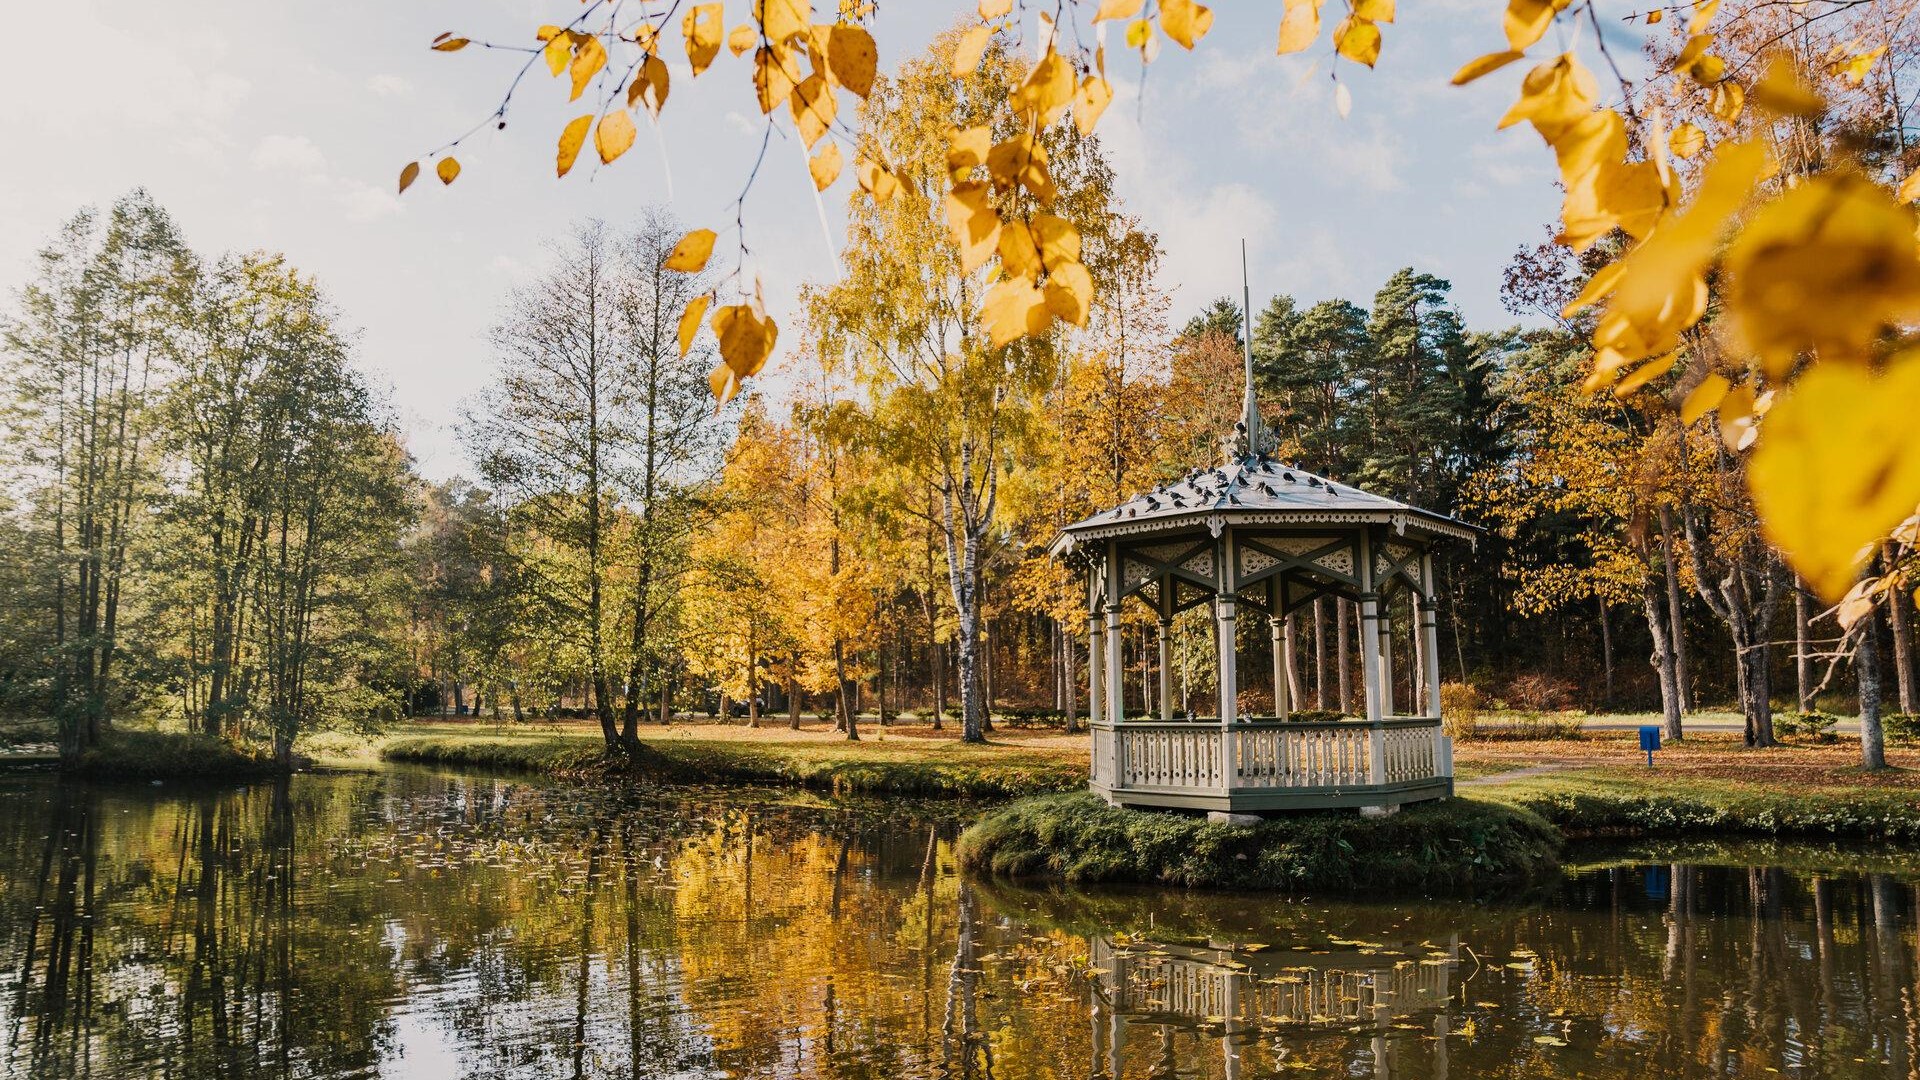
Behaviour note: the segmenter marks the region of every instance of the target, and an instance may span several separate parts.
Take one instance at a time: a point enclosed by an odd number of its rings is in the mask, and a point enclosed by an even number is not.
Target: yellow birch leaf
[[[463,37],[455,37],[448,33],[443,33],[433,40],[430,47],[437,51],[448,52],[458,51],[470,44],[470,39]]]
[[[970,28],[957,43],[952,60],[952,73],[955,78],[964,78],[977,70],[982,58],[992,39],[993,30],[990,26],[981,25]]]
[[[977,8],[980,19],[989,21],[1003,17],[1012,11],[1013,0],[979,0]]]
[[[1725,77],[1726,64],[1723,58],[1715,55],[1704,55],[1695,60],[1687,69],[1687,74],[1698,84],[1704,86],[1713,86]]]
[[[1092,21],[1096,22],[1119,19],[1131,19],[1137,17],[1142,7],[1143,0],[1101,0]]]
[[[1727,307],[1742,342],[1760,356],[1770,376],[1783,377],[1799,355],[1810,350],[1822,358],[1821,366],[1842,360],[1863,361],[1888,328],[1906,324],[1920,316],[1920,250],[1915,246],[1913,213],[1887,196],[1886,190],[1855,172],[1825,173],[1805,181],[1755,212],[1727,249],[1723,263],[1727,276]]]
[[[1746,95],[1744,89],[1739,83],[1728,80],[1724,80],[1715,86],[1709,105],[1710,112],[1724,124],[1732,124],[1739,116],[1743,109]]]
[[[1080,262],[1069,262],[1061,265],[1050,273],[1044,290],[1048,311],[1056,318],[1079,327],[1085,327],[1090,312],[1093,290],[1090,274]]]
[[[1612,392],[1617,399],[1624,400],[1653,380],[1671,370],[1680,354],[1676,351],[1668,353],[1664,356],[1644,363],[1614,386]]]
[[[962,130],[955,130],[949,133],[949,147],[946,158],[947,167],[954,182],[958,183],[974,168],[985,163],[991,144],[991,132],[989,127],[982,125]]]
[[[717,404],[723,406],[738,394],[741,388],[740,381],[730,366],[723,362],[715,366],[710,375],[710,388]]]
[[[1152,23],[1145,19],[1138,19],[1129,24],[1125,40],[1129,48],[1144,50],[1153,37]]]
[[[574,164],[594,121],[592,113],[575,118],[567,124],[560,137],[557,150],[557,176],[564,177],[570,171]]]
[[[658,116],[668,96],[670,76],[668,67],[658,56],[649,54],[641,65],[641,69],[628,91],[628,104],[630,108],[637,102],[643,103],[653,115]]]
[[[398,183],[398,193],[404,193],[418,177],[421,170],[418,161],[408,163],[401,172]]]
[[[675,245],[664,264],[666,269],[690,273],[696,273],[704,269],[711,256],[717,234],[711,229],[696,229],[688,232]]]
[[[1037,279],[1042,271],[1041,256],[1029,226],[1024,221],[1014,220],[1003,223],[1000,229],[997,250],[1000,256],[1002,272],[1009,277],[1023,277]]]
[[[1455,73],[1451,81],[1453,85],[1464,85],[1524,57],[1524,53],[1516,50],[1509,50],[1484,55],[1466,64]]]
[[[682,30],[692,74],[696,77],[707,68],[717,56],[724,37],[724,9],[722,3],[706,3],[691,6],[682,20]]]
[[[1107,80],[1098,75],[1089,74],[1082,79],[1074,97],[1072,109],[1076,129],[1082,136],[1091,135],[1100,117],[1112,99],[1112,89]]]
[[[1378,59],[1381,47],[1381,33],[1372,22],[1357,15],[1350,14],[1334,30],[1335,51],[1351,60],[1372,67]]]
[[[963,270],[970,273],[985,263],[992,255],[998,245],[1001,223],[992,205],[990,189],[985,182],[968,181],[955,184],[945,197],[945,211],[950,232],[958,249]]]
[[[590,34],[578,34],[574,36],[575,48],[569,69],[572,85],[569,101],[576,100],[581,96],[591,79],[604,68],[607,61],[607,54],[598,37]]]
[[[595,132],[596,149],[603,164],[610,163],[626,152],[635,142],[636,130],[629,113],[623,109],[611,110],[600,119]]]
[[[548,66],[550,74],[556,77],[568,68],[572,55],[571,39],[566,33],[562,32],[548,39],[542,50],[542,56]]]
[[[843,163],[842,156],[837,144],[830,142],[809,159],[809,171],[817,190],[824,190],[836,180],[842,168]]]
[[[1213,19],[1212,10],[1191,0],[1160,0],[1159,7],[1160,26],[1165,33],[1184,48],[1190,50],[1210,29]]]
[[[748,303],[721,307],[715,311],[711,324],[724,363],[742,380],[756,375],[764,366],[777,341],[777,327],[771,318],[758,313]]]
[[[772,48],[762,46],[755,52],[755,68],[753,78],[759,104],[763,114],[767,114],[791,97],[796,81]]]
[[[1065,264],[1079,262],[1081,250],[1081,238],[1075,226],[1064,218],[1050,214],[1041,213],[1033,215],[1030,224],[1033,237],[1038,246],[1043,265],[1050,272]]]
[[[1051,205],[1055,191],[1048,166],[1045,148],[1030,132],[1004,141],[990,149],[987,161],[988,170],[997,186],[1004,189],[1017,185],[1024,186],[1044,205]]]
[[[1857,87],[1863,84],[1874,63],[1886,52],[1888,46],[1882,45],[1869,51],[1853,56],[1837,66],[1835,72],[1849,81],[1852,85]]]
[[[1725,377],[1716,373],[1710,373],[1688,393],[1680,410],[1680,418],[1683,426],[1690,426],[1718,407],[1727,394],[1731,385]]]
[[[705,313],[711,302],[711,296],[702,295],[693,299],[683,311],[678,323],[677,331],[679,355],[683,358],[690,352],[698,332]]]
[[[727,46],[734,56],[739,56],[755,48],[760,39],[758,33],[751,24],[742,24],[737,26],[730,31],[727,38]]]
[[[1625,260],[1617,260],[1604,266],[1593,274],[1576,298],[1563,308],[1562,318],[1570,318],[1579,311],[1597,302],[1612,292],[1617,285],[1626,267]]]
[[[1783,50],[1773,53],[1763,76],[1749,89],[1749,95],[1755,107],[1774,115],[1784,116],[1788,115],[1811,116],[1822,112],[1827,108],[1824,99],[1800,78],[1790,54]]]
[[[1569,53],[1531,69],[1523,81],[1520,100],[1503,115],[1497,126],[1502,129],[1524,120],[1530,121],[1550,145],[1570,128],[1592,113],[1596,103],[1597,88],[1591,74]]]
[[[1511,50],[1523,51],[1535,44],[1543,37],[1551,24],[1558,7],[1552,0],[1509,0],[1504,16],[1504,30]]]
[[[785,46],[795,35],[806,34],[811,24],[810,0],[754,0],[753,15],[759,22],[765,38],[775,46]]]
[[[459,175],[461,171],[461,165],[454,156],[447,156],[439,161],[436,166],[436,174],[444,185],[450,185]]]
[[[875,78],[877,62],[877,50],[871,34],[862,27],[850,25],[834,25],[831,31],[828,43],[828,63],[833,78],[842,86],[863,99],[869,96]]]
[[[1668,145],[1674,155],[1683,159],[1690,159],[1705,148],[1705,132],[1692,123],[1682,123],[1674,129],[1669,137]]]
[[[1663,21],[1664,15],[1664,10],[1656,8],[1648,12],[1645,17],[1645,22],[1648,26],[1658,24]]]
[[[837,112],[837,103],[825,79],[816,74],[809,77],[796,86],[789,100],[796,127],[806,147],[810,150],[829,127]]]
[[[1048,306],[1046,292],[1030,278],[1015,277],[1000,280],[989,289],[982,303],[980,321],[992,347],[997,349],[1023,337],[1044,335],[1051,324],[1052,314]]]
[[[1301,51],[1311,46],[1317,38],[1320,24],[1319,19],[1320,0],[1288,0],[1284,16],[1279,30],[1278,53],[1283,55]]]
[[[897,180],[885,165],[870,159],[859,159],[856,163],[856,175],[861,188],[870,194],[876,204],[884,204],[894,197],[899,187]]]
[[[1707,49],[1711,47],[1715,39],[1715,35],[1710,33],[1698,33],[1690,36],[1673,62],[1672,71],[1684,71],[1691,67],[1697,59],[1705,55]]]
[[[1353,0],[1353,15],[1378,23],[1394,23],[1396,9],[1395,0]]]
[[[1896,198],[1901,203],[1910,203],[1920,199],[1920,169],[1916,169],[1905,178],[1898,187]]]
[[[1009,102],[1017,116],[1028,119],[1035,128],[1051,125],[1071,103],[1076,91],[1075,75],[1071,64],[1056,51],[1051,48],[1034,66],[1023,83],[1009,93]]]
[[[1920,502],[1920,443],[1912,439],[1913,403],[1920,400],[1920,361],[1907,354],[1895,359],[1880,376],[1863,366],[1820,362],[1809,367],[1780,397],[1767,416],[1748,466],[1749,487],[1765,533],[1797,572],[1830,603],[1846,595],[1880,539],[1909,516]]]
[[[1720,8],[1720,0],[1697,0],[1694,4],[1688,27],[1688,33],[1691,35],[1700,33],[1714,18]]]

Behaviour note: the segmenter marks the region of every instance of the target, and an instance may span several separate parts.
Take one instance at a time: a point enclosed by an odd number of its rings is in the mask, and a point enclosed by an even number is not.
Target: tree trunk
[[[1670,611],[1658,585],[1649,577],[1643,583],[1643,609],[1653,645],[1651,662],[1658,674],[1664,723],[1664,737],[1672,742],[1684,738],[1682,701],[1679,689],[1676,657],[1672,648],[1672,628],[1668,618]]]
[[[1683,599],[1678,568],[1673,549],[1673,525],[1671,508],[1662,507],[1660,513],[1660,540],[1662,555],[1666,568],[1666,589],[1669,630],[1679,695],[1679,707],[1683,713],[1692,711],[1690,667],[1687,657]]]
[[[1888,602],[1887,609],[1892,646],[1896,690],[1900,712],[1911,715],[1915,710],[1916,692],[1915,673],[1909,605],[1913,602],[1910,592],[1896,579],[1895,586],[1887,591]],[[1883,565],[1887,565],[1890,573],[1892,569],[1883,555]]]
[[[1796,699],[1798,710],[1804,714],[1814,712],[1814,677],[1810,630],[1811,610],[1811,598],[1804,584],[1796,579],[1794,586],[1795,656]]]
[[[1597,611],[1602,649],[1603,675],[1602,705],[1604,710],[1610,710],[1614,699],[1614,661],[1609,606],[1604,598],[1596,597]]]
[[[788,725],[790,730],[797,731],[801,729],[801,691],[797,678],[790,676],[788,682]]]
[[[1340,598],[1335,603],[1338,616],[1337,623],[1337,661],[1339,682],[1337,699],[1340,712],[1344,715],[1351,713],[1352,683],[1351,658],[1349,643],[1352,633],[1351,602]]]
[[[1887,768],[1880,712],[1880,684],[1877,636],[1877,614],[1870,613],[1857,626],[1858,640],[1855,657],[1855,667],[1858,690],[1861,758],[1863,769],[1878,770]]]
[[[1328,681],[1329,674],[1327,645],[1328,625],[1325,614],[1323,597],[1316,597],[1313,601],[1315,681],[1315,708],[1323,711],[1329,708]]]

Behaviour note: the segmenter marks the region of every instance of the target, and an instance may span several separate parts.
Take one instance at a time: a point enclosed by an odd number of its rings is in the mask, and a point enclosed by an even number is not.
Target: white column
[[[1220,700],[1220,719],[1223,726],[1231,723],[1236,717],[1237,682],[1235,668],[1235,646],[1236,604],[1232,596],[1218,596],[1215,601],[1215,611],[1218,624],[1218,681]]]
[[[1123,721],[1125,704],[1122,677],[1122,638],[1120,632],[1120,609],[1118,603],[1112,603],[1107,608],[1105,616],[1106,630],[1106,684],[1108,691],[1106,698],[1109,719],[1117,724]]]
[[[1159,715],[1162,721],[1171,721],[1171,679],[1172,675],[1170,659],[1170,620],[1162,618],[1158,623]]]
[[[1390,604],[1383,592],[1377,606],[1379,641],[1377,651],[1380,670],[1379,680],[1381,689],[1382,716],[1390,716],[1396,713],[1390,614]]]
[[[1382,669],[1379,656],[1379,629],[1378,598],[1369,593],[1362,596],[1359,604],[1361,625],[1360,638],[1366,720],[1377,722],[1384,716],[1383,699],[1380,686]]]
[[[1275,712],[1278,719],[1285,720],[1291,712],[1288,690],[1287,676],[1291,668],[1292,637],[1290,621],[1276,615],[1270,617],[1270,642],[1273,654],[1273,665]]]
[[[1421,605],[1421,631],[1424,647],[1423,663],[1425,669],[1423,673],[1428,693],[1426,715],[1437,717],[1441,714],[1440,695],[1441,681],[1437,624],[1437,598],[1435,594],[1432,555],[1423,556],[1423,577],[1425,593]]]
[[[1105,718],[1103,693],[1104,671],[1104,626],[1099,614],[1090,614],[1088,619],[1089,649],[1088,661],[1089,705],[1088,716],[1090,720],[1101,720]]]

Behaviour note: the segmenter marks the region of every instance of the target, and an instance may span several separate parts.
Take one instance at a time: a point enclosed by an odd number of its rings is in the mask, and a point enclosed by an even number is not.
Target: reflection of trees
[[[87,1046],[94,1021],[93,963],[98,840],[95,801],[87,789],[63,785],[55,791],[26,928],[15,998],[13,1029],[9,1037],[8,1068],[22,1046],[20,1026],[29,1016],[37,1017],[28,1048],[30,1074],[53,1075],[72,1060],[77,1047]]]

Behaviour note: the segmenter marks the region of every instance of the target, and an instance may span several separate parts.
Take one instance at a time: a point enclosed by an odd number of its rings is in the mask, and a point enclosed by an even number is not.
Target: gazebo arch
[[[1434,554],[1449,544],[1474,541],[1477,530],[1450,517],[1339,483],[1278,461],[1256,407],[1249,346],[1242,416],[1223,445],[1223,464],[1198,471],[1065,527],[1050,549],[1084,573],[1090,634],[1089,693],[1093,746],[1091,788],[1112,803],[1238,813],[1347,806],[1384,814],[1407,802],[1449,796],[1453,791],[1451,748],[1441,717]],[[1325,595],[1354,601],[1359,609],[1364,717],[1301,722],[1287,697],[1293,645],[1289,615]],[[1216,627],[1218,715],[1176,720],[1171,706],[1169,630],[1174,614],[1208,604]],[[1128,720],[1123,708],[1121,612],[1129,600],[1144,604],[1156,615],[1159,632],[1158,717]],[[1269,621],[1277,707],[1272,717],[1239,716],[1235,631],[1243,609]],[[1410,594],[1421,670],[1413,673],[1408,702],[1395,701],[1388,600],[1400,590]]]

